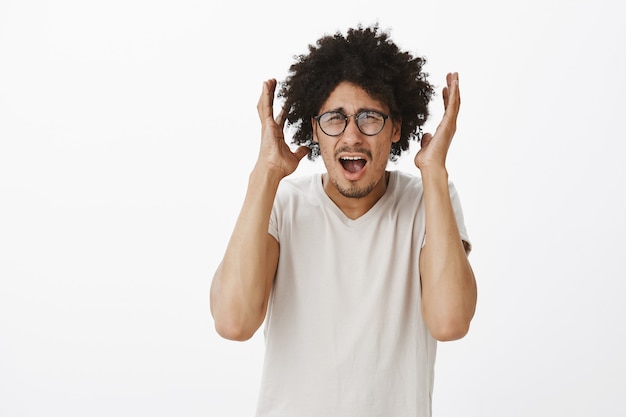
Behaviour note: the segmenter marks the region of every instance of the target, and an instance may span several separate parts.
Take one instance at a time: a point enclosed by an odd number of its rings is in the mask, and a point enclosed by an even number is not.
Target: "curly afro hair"
[[[314,160],[320,155],[319,145],[313,141],[313,129],[311,118],[317,115],[318,111],[338,84],[345,81],[358,85],[373,97],[389,106],[392,117],[401,118],[402,122],[400,141],[392,143],[389,159],[394,162],[403,151],[408,150],[410,139],[419,139],[418,132],[429,116],[428,105],[434,94],[434,87],[427,80],[428,74],[421,70],[426,62],[424,57],[415,57],[408,52],[400,50],[396,44],[390,40],[389,33],[382,31],[375,25],[365,28],[360,26],[348,30],[345,36],[339,32],[321,37],[314,45],[308,45],[309,54],[296,56],[286,79],[281,85],[278,96],[285,100],[284,106],[287,124],[295,128],[292,143],[299,145],[305,145],[312,149],[307,158]]]

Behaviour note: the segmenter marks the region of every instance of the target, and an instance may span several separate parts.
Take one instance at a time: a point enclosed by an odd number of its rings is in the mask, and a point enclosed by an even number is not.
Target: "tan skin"
[[[456,129],[456,122],[460,106],[460,98],[458,73],[451,73],[447,75],[447,86],[443,89],[444,115],[434,134],[427,133],[423,136],[420,149],[415,158],[415,165],[420,169],[424,190],[424,198],[426,205],[426,242],[422,250],[419,261],[422,286],[422,309],[424,320],[434,338],[442,341],[459,339],[466,334],[475,311],[477,296],[476,281],[463,244],[460,237],[453,211],[448,188],[448,175],[445,165],[447,154]]]
[[[308,149],[302,146],[292,152],[284,138],[284,114],[274,117],[273,108],[276,80],[272,79],[265,82],[257,107],[262,127],[260,150],[257,161],[250,175],[246,197],[223,259],[213,278],[210,296],[211,310],[218,333],[229,340],[248,340],[261,325],[265,317],[271,288],[278,263],[279,251],[278,243],[268,232],[270,212],[280,180],[294,172],[302,158],[308,153]],[[421,171],[424,187],[427,238],[419,260],[422,285],[422,303],[424,320],[434,338],[444,341],[462,338],[467,332],[476,306],[476,283],[460,237],[453,212],[448,189],[448,177],[445,165],[446,156],[455,131],[460,102],[457,73],[447,75],[447,85],[443,90],[445,113],[434,135],[425,134],[422,140],[422,147],[415,157],[415,164]],[[374,137],[361,134],[356,127],[354,119],[350,118],[346,131],[338,137],[327,136],[315,126],[314,137],[319,144],[327,170],[323,177],[324,190],[340,209],[350,218],[358,218],[372,207],[386,191],[388,174],[385,169],[391,144],[399,139],[399,122],[389,119],[382,131]],[[353,114],[362,109],[374,109],[384,113],[388,111],[385,105],[373,99],[357,86],[342,82],[322,106],[321,111],[340,109],[346,114]],[[355,174],[343,169],[339,160],[343,156],[366,159],[365,167]],[[241,253],[246,253],[245,262],[241,262]]]
[[[366,136],[359,131],[353,118],[350,118],[345,130],[340,136],[327,136],[319,127],[316,121],[312,120],[314,128],[314,140],[318,142],[327,172],[323,177],[324,189],[333,202],[351,219],[356,219],[369,210],[380,198],[385,193],[387,182],[386,168],[391,145],[400,139],[400,121],[391,119],[387,120],[382,131],[375,136]],[[319,113],[338,109],[345,114],[355,114],[362,110],[375,110],[387,115],[389,109],[382,103],[372,98],[361,88],[351,83],[343,82],[336,87],[322,106]],[[365,160],[365,166],[355,174],[346,171],[339,160],[343,157],[358,158]]]

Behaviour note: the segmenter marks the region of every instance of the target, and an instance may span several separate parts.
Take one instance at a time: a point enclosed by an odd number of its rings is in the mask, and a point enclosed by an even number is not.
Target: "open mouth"
[[[367,161],[360,157],[355,157],[345,156],[340,158],[340,162],[345,170],[351,173],[356,173],[362,170],[365,166]]]

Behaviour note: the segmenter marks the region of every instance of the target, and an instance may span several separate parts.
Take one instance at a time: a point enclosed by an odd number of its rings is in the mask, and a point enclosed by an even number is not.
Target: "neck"
[[[384,194],[386,191],[390,176],[389,172],[385,171],[383,177],[377,182],[372,190],[364,196],[359,198],[347,196],[341,193],[328,177],[328,173],[322,174],[322,183],[324,190],[329,197],[342,212],[349,218],[354,220],[360,217],[369,211]]]

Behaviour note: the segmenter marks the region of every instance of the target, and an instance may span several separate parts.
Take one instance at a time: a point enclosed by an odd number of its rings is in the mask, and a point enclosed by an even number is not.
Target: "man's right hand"
[[[278,116],[274,119],[273,110],[274,97],[277,83],[276,79],[269,79],[263,83],[263,89],[257,105],[257,109],[262,126],[261,144],[257,164],[257,168],[265,169],[269,171],[274,172],[282,178],[287,176],[294,172],[302,158],[310,151],[308,147],[302,146],[298,147],[293,153],[285,141],[284,134],[285,114],[284,108]]]

